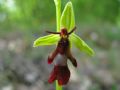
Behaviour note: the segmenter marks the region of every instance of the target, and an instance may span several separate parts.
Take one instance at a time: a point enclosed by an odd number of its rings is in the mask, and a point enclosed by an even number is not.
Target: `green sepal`
[[[81,51],[82,51],[92,56],[94,55],[94,51],[83,41],[80,37],[75,34],[72,34],[70,37],[70,39],[72,43],[73,44]]]
[[[60,25],[60,27],[64,27],[65,28],[69,31],[73,29],[75,26],[75,19],[74,15],[73,6],[71,2],[69,1],[66,5],[61,16]]]
[[[44,36],[39,38],[34,41],[33,47],[41,46],[48,45],[56,44],[60,38],[60,37],[61,36],[57,35],[49,34],[51,35]]]

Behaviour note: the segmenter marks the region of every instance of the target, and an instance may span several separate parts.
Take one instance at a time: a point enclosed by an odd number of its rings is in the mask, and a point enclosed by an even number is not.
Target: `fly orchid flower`
[[[94,52],[81,38],[74,33],[75,28],[76,29],[75,25],[75,21],[73,9],[72,4],[70,1],[67,3],[63,12],[61,16],[61,14],[60,10],[61,6],[61,0],[54,0],[56,7],[57,24],[57,32],[54,32],[46,31],[51,34],[43,37],[41,37],[34,41],[34,45],[33,46],[35,47],[44,45],[48,45],[57,44],[57,46],[55,50],[48,56],[48,64],[51,64],[54,60],[54,68],[49,78],[48,82],[51,83],[55,81],[56,80],[58,80],[58,84],[60,85],[64,85],[68,83],[70,76],[70,72],[67,65],[67,59],[68,59],[72,62],[73,66],[77,67],[77,63],[75,58],[72,56],[70,46],[73,46],[73,43],[80,51],[83,51],[90,55],[93,55],[94,53]],[[60,28],[60,27],[65,27],[61,29]],[[72,45],[70,45],[71,43]]]
[[[50,77],[48,81],[50,83],[55,82],[53,81],[58,80],[58,84],[60,85],[64,85],[68,83],[70,76],[70,72],[67,65],[67,59],[69,59],[75,67],[77,67],[77,63],[75,58],[72,56],[70,48],[70,43],[69,38],[68,40],[70,34],[76,29],[76,28],[76,27],[72,29],[74,30],[70,30],[72,31],[68,33],[66,28],[62,28],[61,31],[62,32],[52,32],[46,31],[49,33],[55,34],[59,34],[60,36],[60,40],[58,42],[57,47],[53,52],[50,56],[49,54],[48,61],[49,65],[50,64],[54,61],[52,60],[55,60],[55,65]]]

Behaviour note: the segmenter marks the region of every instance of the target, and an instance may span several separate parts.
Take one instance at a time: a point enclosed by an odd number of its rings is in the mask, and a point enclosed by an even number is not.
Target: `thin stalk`
[[[56,27],[57,25],[56,29],[57,27],[57,32],[60,31],[60,24],[61,12],[61,0],[54,0],[56,8],[56,24],[57,22]]]
[[[62,86],[59,85],[57,79],[56,81],[56,90],[62,90]]]
[[[61,0],[54,0],[56,8],[56,21],[57,25],[56,23],[57,32],[61,31],[60,30],[60,24],[61,12]],[[56,90],[62,90],[62,86],[59,85],[57,79],[56,81]]]

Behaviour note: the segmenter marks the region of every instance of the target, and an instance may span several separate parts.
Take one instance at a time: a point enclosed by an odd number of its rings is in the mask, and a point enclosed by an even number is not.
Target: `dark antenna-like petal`
[[[76,26],[67,34],[69,35],[75,31],[76,30]]]
[[[60,34],[60,32],[56,32],[46,31],[47,33],[54,34]]]

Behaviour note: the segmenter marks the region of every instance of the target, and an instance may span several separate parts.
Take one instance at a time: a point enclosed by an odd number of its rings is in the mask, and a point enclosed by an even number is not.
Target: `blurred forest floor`
[[[27,1],[23,0],[0,0],[0,90],[55,90],[55,84],[48,84],[47,80],[52,69],[54,65],[47,65],[47,59],[48,55],[55,49],[55,45],[51,46],[46,46],[34,48],[32,47],[34,40],[41,36],[46,35],[45,30],[55,31],[56,26],[55,21],[55,8],[53,0],[43,0],[45,1],[37,0],[31,0]],[[77,59],[78,64],[78,68],[76,69],[72,66],[70,62],[68,62],[71,73],[70,81],[68,85],[64,86],[64,90],[120,90],[120,0],[103,0],[99,1],[93,0],[71,0],[73,3],[76,19],[76,24],[77,28],[76,32],[87,44],[93,48],[95,52],[95,56],[90,57],[82,52],[78,51],[74,46],[72,49],[72,53]],[[62,6],[66,4],[67,0],[63,0]]]

